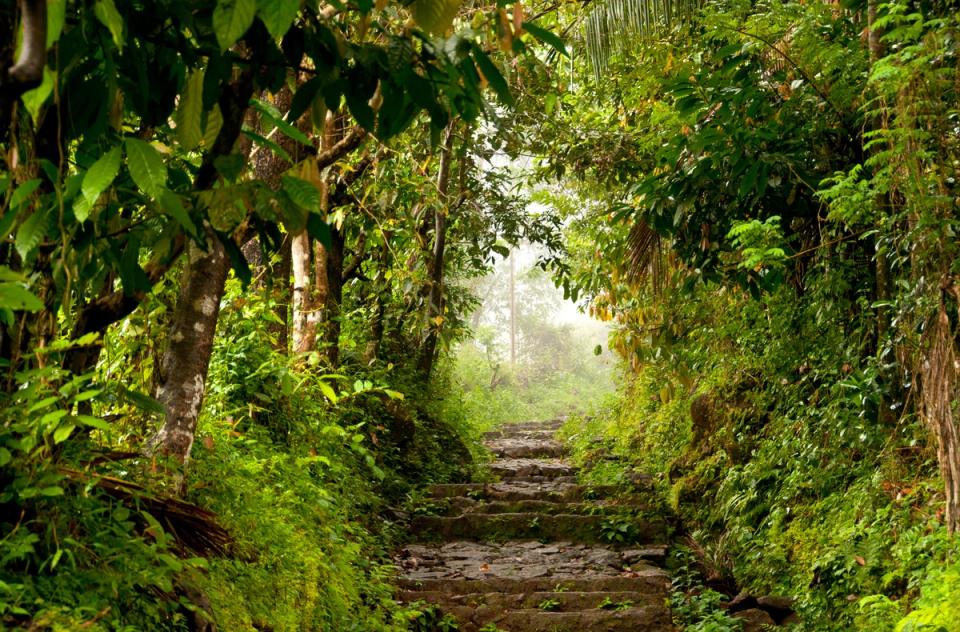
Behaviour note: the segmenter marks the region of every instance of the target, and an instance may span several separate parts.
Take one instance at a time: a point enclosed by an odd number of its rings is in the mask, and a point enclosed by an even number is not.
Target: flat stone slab
[[[476,632],[486,625],[495,624],[497,628],[509,632],[624,632],[662,632],[674,629],[669,611],[661,604],[615,611],[598,609],[567,612],[549,612],[538,609],[508,610],[487,606],[477,608],[463,607],[453,607],[448,611],[460,621],[459,628],[465,632]]]
[[[617,493],[617,487],[601,486],[592,487],[562,480],[549,479],[535,482],[510,480],[493,483],[439,484],[428,488],[428,495],[434,498],[447,498],[464,496],[476,499],[507,501],[530,500],[540,500],[556,502],[573,502],[581,500],[609,496]]]
[[[636,497],[621,501],[611,500],[598,500],[578,502],[532,499],[483,501],[468,497],[455,497],[447,499],[438,499],[436,503],[445,503],[442,514],[449,516],[471,513],[533,513],[556,514],[560,513],[605,515],[615,510],[644,508],[648,506]]]
[[[521,594],[540,592],[628,592],[666,595],[670,585],[669,576],[663,570],[650,568],[639,571],[625,572],[615,576],[564,577],[553,576],[522,579],[497,577],[469,580],[458,580],[453,578],[415,579],[403,577],[398,580],[399,587],[406,591],[416,591],[425,594],[433,592],[452,594],[496,593]]]
[[[399,600],[408,603],[420,600],[434,604],[445,609],[452,607],[472,607],[489,606],[513,610],[539,608],[551,611],[562,611],[623,608],[649,602],[652,595],[664,595],[664,590],[662,585],[643,585],[644,591],[616,591],[612,592],[594,591],[538,591],[523,593],[506,593],[498,592],[457,594],[440,591],[424,591],[410,590],[402,591],[398,596]]]
[[[532,438],[522,436],[518,437],[506,437],[484,442],[488,449],[496,456],[510,458],[558,458],[564,456],[568,451],[562,443],[551,438]]]
[[[484,580],[493,577],[504,579],[615,577],[650,574],[665,579],[663,571],[650,565],[648,555],[654,559],[661,555],[665,546],[619,550],[611,546],[568,542],[544,543],[537,541],[480,542],[453,541],[435,545],[417,544],[405,546],[396,558],[397,564],[404,570],[404,579]]]
[[[532,477],[537,476],[550,478],[572,476],[576,474],[577,468],[559,459],[531,458],[502,458],[489,463],[488,469],[494,474],[503,477]]]

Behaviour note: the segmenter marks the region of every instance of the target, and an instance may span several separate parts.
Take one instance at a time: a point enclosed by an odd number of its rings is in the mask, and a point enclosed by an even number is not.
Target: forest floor
[[[411,532],[419,542],[406,545],[398,554],[397,564],[404,570],[399,584],[403,601],[432,603],[451,621],[448,628],[465,632],[503,630],[511,632],[622,631],[640,632],[674,630],[668,605],[671,578],[663,568],[668,547],[668,531],[666,517],[643,511],[643,507],[654,506],[652,491],[637,490],[626,496],[614,489],[581,485],[577,469],[564,459],[568,448],[554,437],[560,421],[511,424],[486,435],[485,444],[495,456],[488,469],[496,482],[434,485],[412,521]],[[630,543],[616,543],[619,516],[626,509],[645,517],[632,520]]]

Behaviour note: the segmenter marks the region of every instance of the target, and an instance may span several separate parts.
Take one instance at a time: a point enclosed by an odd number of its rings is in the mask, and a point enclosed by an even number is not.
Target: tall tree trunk
[[[430,377],[436,356],[436,351],[444,310],[443,283],[444,259],[446,239],[447,217],[449,210],[448,196],[450,168],[452,157],[454,122],[450,122],[446,130],[440,156],[437,184],[439,201],[434,213],[434,243],[428,268],[429,274],[429,290],[426,308],[426,334],[421,346],[417,367],[419,372],[426,378]]]
[[[322,259],[325,263],[325,256],[313,259],[310,236],[304,230],[292,237],[291,244],[291,266],[293,274],[292,319],[292,352],[298,355],[316,349],[316,336],[322,302],[317,293],[322,289],[317,287],[316,261]]]
[[[945,488],[945,523],[950,533],[955,533],[960,525],[960,438],[954,418],[953,404],[957,397],[957,352],[955,338],[944,300],[940,308],[926,334],[924,348],[925,354],[921,372],[922,384],[922,406],[925,421],[936,438],[938,461]]]
[[[195,243],[188,246],[188,262],[181,278],[181,288],[170,332],[167,349],[162,360],[156,396],[165,409],[164,423],[148,444],[151,450],[174,457],[181,463],[186,463],[190,455],[202,402],[220,306],[230,265],[224,246],[214,232],[208,229],[207,234],[208,251],[204,252]]]
[[[343,287],[344,257],[345,238],[342,230],[331,227],[331,245],[328,249],[319,248],[325,251],[325,288],[323,322],[323,353],[329,366],[336,368],[339,364],[339,343],[341,328],[341,307]],[[318,270],[318,279],[322,278]]]

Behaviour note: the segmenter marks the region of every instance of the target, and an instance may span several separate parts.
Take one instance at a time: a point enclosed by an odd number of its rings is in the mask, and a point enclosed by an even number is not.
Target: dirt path
[[[433,486],[427,510],[432,514],[414,517],[411,528],[419,543],[406,546],[397,557],[404,572],[400,582],[404,601],[425,600],[457,618],[460,631],[499,630],[510,632],[626,631],[637,632],[674,630],[666,603],[670,579],[660,567],[666,554],[666,526],[657,518],[631,520],[631,545],[610,546],[604,537],[612,527],[608,517],[614,512],[643,505],[643,497],[613,500],[610,490],[584,487],[577,482],[576,469],[562,459],[566,449],[554,437],[560,422],[513,424],[488,435],[486,443],[498,458],[489,466],[500,482]]]

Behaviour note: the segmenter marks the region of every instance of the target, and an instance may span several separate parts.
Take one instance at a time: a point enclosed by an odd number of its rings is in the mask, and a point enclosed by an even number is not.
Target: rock
[[[777,596],[762,596],[757,598],[758,607],[768,612],[774,620],[779,623],[788,616],[794,613],[793,608],[793,599],[789,597]]]
[[[743,632],[764,632],[764,626],[775,626],[776,624],[772,617],[766,611],[755,608],[743,610],[734,613],[733,616],[743,621]]]

